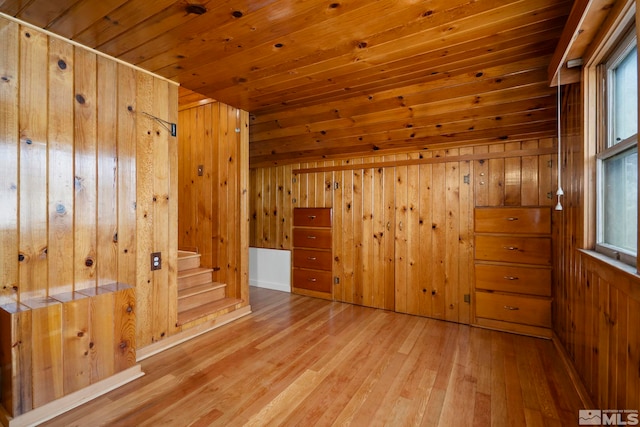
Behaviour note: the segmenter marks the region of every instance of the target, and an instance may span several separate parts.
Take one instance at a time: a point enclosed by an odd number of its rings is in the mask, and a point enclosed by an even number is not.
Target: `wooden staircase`
[[[213,269],[200,267],[200,253],[179,250],[178,257],[178,325],[182,325],[233,306],[242,300],[226,297],[226,284],[211,281]]]

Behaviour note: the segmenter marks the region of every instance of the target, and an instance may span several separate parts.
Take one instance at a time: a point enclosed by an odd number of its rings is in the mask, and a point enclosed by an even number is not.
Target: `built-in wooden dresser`
[[[332,299],[333,280],[332,275],[332,208],[294,208],[293,227],[293,237],[292,292],[329,299]]]
[[[478,326],[549,338],[551,337],[551,291],[552,275],[551,212],[549,207],[507,207],[503,208],[475,208],[475,322]]]

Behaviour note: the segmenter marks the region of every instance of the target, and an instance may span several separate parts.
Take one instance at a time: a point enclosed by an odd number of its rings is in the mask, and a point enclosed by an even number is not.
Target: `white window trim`
[[[596,228],[595,251],[611,258],[632,266],[637,266],[637,255],[623,249],[603,243],[603,229],[604,205],[602,196],[604,191],[602,175],[603,161],[638,145],[638,137],[637,133],[620,142],[612,144],[613,138],[613,125],[610,121],[612,117],[604,110],[605,120],[602,119],[602,111],[595,115],[600,117],[598,123],[606,123],[606,132],[600,132],[600,136],[607,140],[598,142],[597,146],[602,148],[596,150],[596,192],[595,196],[596,204]],[[605,91],[607,81],[611,80],[611,69],[617,66],[637,43],[636,30],[635,26],[625,34],[607,61],[602,64],[606,70],[606,80],[602,82],[598,94],[606,100],[598,104],[600,109],[606,105],[606,110],[611,111],[613,107],[613,99]]]

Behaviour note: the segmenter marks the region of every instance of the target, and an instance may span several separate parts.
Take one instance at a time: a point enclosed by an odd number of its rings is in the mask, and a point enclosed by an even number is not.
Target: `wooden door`
[[[468,149],[423,153],[423,158],[434,158],[433,162],[396,166],[395,193],[395,311],[463,323],[470,323],[470,305],[464,297],[470,293],[472,277],[472,216],[473,200],[470,182],[471,162],[456,160],[446,161],[446,157],[465,155]],[[414,154],[398,156],[398,161],[411,160],[416,158]]]
[[[394,310],[394,239],[395,225],[394,183],[395,175],[394,168],[366,167],[366,162],[362,169],[344,170],[334,175],[334,273],[339,280],[334,286],[334,300],[390,310]],[[363,163],[359,158],[356,164]]]

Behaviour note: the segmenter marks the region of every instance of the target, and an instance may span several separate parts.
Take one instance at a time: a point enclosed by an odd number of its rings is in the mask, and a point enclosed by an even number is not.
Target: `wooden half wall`
[[[473,322],[471,305],[464,300],[471,293],[473,278],[473,210],[475,206],[550,206],[555,204],[556,175],[554,139],[536,139],[523,141],[357,158],[255,168],[250,171],[252,193],[250,210],[251,218],[250,246],[292,250],[292,212],[294,207],[333,207],[333,273],[336,279],[332,295],[337,300],[468,324]]]
[[[177,210],[177,141],[153,116],[177,123],[177,85],[13,20],[0,18],[0,180],[0,314],[2,381],[2,403],[11,416],[22,414],[136,364],[136,349],[163,338],[175,329],[176,309]],[[151,252],[162,252],[163,269],[151,272]]]

